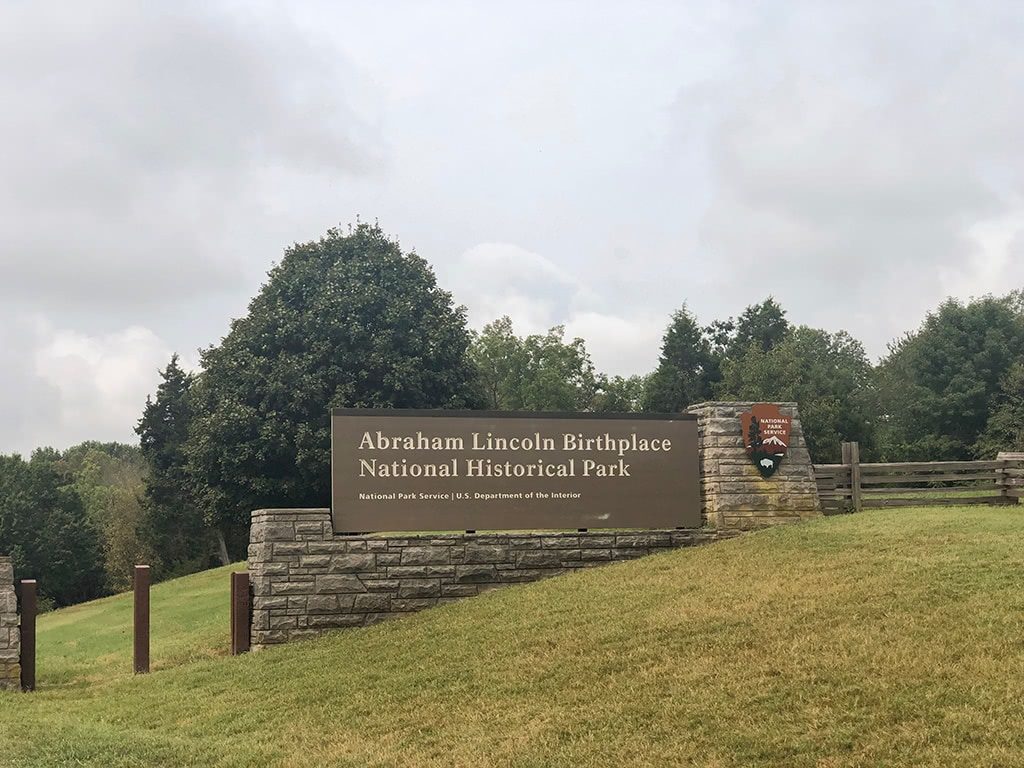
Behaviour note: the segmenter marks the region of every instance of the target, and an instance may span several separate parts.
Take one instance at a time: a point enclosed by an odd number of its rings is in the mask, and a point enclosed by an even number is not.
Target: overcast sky
[[[314,239],[334,224],[373,219],[429,261],[476,327],[507,313],[524,334],[560,324],[585,340],[599,370],[643,374],[654,367],[668,314],[685,302],[705,323],[773,294],[795,322],[854,333],[874,358],[945,296],[967,297],[1024,287],[1024,18],[1019,3],[579,2],[239,3],[0,2],[0,453],[89,440],[130,440],[144,401],[173,350],[194,366],[198,348],[220,340],[289,243]]]

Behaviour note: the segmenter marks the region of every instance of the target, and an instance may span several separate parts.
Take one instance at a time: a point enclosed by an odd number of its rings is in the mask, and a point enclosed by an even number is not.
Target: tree
[[[734,334],[730,342],[730,356],[734,357],[743,353],[749,346],[754,345],[763,351],[768,352],[783,341],[791,330],[785,311],[770,295],[768,298],[758,304],[748,306],[736,321]]]
[[[1015,362],[1004,377],[992,411],[986,423],[986,428],[974,446],[973,452],[980,459],[992,459],[1001,451],[1024,451],[1024,362]]]
[[[486,325],[480,332],[471,332],[472,339],[468,354],[476,370],[476,383],[479,397],[485,408],[492,410],[510,410],[522,408],[523,394],[529,361],[523,340],[516,336],[511,319],[506,315]]]
[[[138,447],[115,443],[87,442],[69,449],[62,454],[60,462],[72,478],[74,488],[81,499],[86,515],[98,534],[102,551],[106,588],[112,591],[126,591],[131,585],[133,565],[140,563],[156,563],[153,551],[144,538],[142,500],[146,467]]]
[[[647,385],[647,377],[638,375],[626,377],[619,376],[609,377],[604,374],[598,374],[596,381],[596,392],[593,403],[592,410],[596,412],[608,413],[621,412],[635,412],[641,410]]]
[[[38,449],[27,462],[18,455],[0,457],[0,550],[11,554],[18,577],[38,579],[40,593],[59,606],[95,598],[103,593],[103,570],[99,538],[66,471],[61,468],[61,455],[52,449]]]
[[[679,412],[688,405],[708,399],[714,385],[720,378],[720,361],[714,352],[706,329],[702,329],[684,304],[673,316],[664,336],[658,368],[648,379],[643,401],[643,410],[670,413]]]
[[[485,407],[494,410],[582,411],[591,409],[597,389],[597,379],[583,340],[577,338],[568,343],[564,339],[564,326],[556,326],[544,334],[536,334],[521,338],[515,335],[510,317],[505,316],[485,326],[480,333],[474,334],[469,354],[478,371],[478,388]]]
[[[415,253],[406,254],[375,225],[360,223],[347,234],[332,228],[322,239],[290,247],[249,307],[247,316],[232,323],[230,332],[219,345],[202,351],[202,373],[192,388],[193,417],[185,452],[194,491],[211,525],[234,535],[237,548],[244,546],[250,511],[261,507],[321,507],[329,504],[329,414],[331,407],[420,408],[455,408],[475,405],[472,388],[475,373],[466,353],[470,342],[463,308],[454,307],[450,294],[438,288],[431,267]]]
[[[973,457],[976,445],[1000,399],[1001,385],[1014,363],[1020,361],[1024,352],[1024,315],[1019,294],[1000,298],[987,297],[964,304],[952,298],[943,302],[935,312],[929,314],[920,328],[892,344],[878,370],[879,402],[883,416],[883,452],[888,460],[965,460]]]
[[[769,351],[789,335],[791,327],[786,317],[786,311],[770,296],[758,304],[748,305],[737,319],[716,320],[703,329],[711,347],[712,354],[721,361],[727,358],[735,358],[743,354],[749,346],[754,345],[764,351]]]
[[[157,576],[161,578],[193,572],[208,565],[213,547],[211,532],[192,493],[187,470],[185,447],[192,416],[191,393],[194,377],[181,369],[176,353],[161,374],[162,381],[158,386],[155,398],[147,397],[143,413],[135,429],[140,439],[141,452],[148,470],[144,490],[144,526],[146,538],[158,556]],[[226,544],[221,540],[221,563],[227,564]]]
[[[819,463],[840,461],[840,443],[845,440],[860,441],[863,455],[870,457],[874,449],[874,428],[872,416],[871,368],[861,344],[845,332],[830,334],[822,330],[801,326],[791,331],[784,340],[766,351],[756,344],[750,344],[742,355],[723,364],[723,381],[716,389],[718,398],[757,401],[794,401],[798,403],[804,435],[813,459]]]

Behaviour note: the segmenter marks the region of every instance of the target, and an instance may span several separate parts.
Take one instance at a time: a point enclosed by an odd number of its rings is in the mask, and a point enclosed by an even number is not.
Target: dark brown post
[[[150,567],[146,565],[136,565],[134,569],[134,642],[133,661],[135,674],[149,673],[150,664]]]
[[[861,486],[861,473],[858,442],[844,442],[842,445],[842,463],[848,465],[850,473],[851,505],[853,511],[858,512],[862,511]]]
[[[20,663],[21,687],[23,691],[34,691],[36,686],[36,617],[38,612],[37,595],[37,582],[33,580],[20,580],[20,642],[21,646],[20,657]]]
[[[249,576],[248,572],[232,572],[231,577],[231,594],[230,613],[231,635],[231,655],[237,655],[250,651],[250,605]]]

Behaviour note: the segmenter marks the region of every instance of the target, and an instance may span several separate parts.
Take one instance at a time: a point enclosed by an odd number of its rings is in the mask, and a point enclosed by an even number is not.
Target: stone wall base
[[[0,689],[20,690],[20,627],[14,583],[14,574],[12,562],[9,557],[0,557]]]
[[[20,664],[16,662],[12,663],[10,662],[0,661],[0,690],[20,690],[21,685]]]
[[[677,548],[702,544],[735,534],[708,529],[566,532],[372,536],[335,536],[329,509],[272,509],[253,512],[248,557],[253,596],[251,640],[254,650],[338,628],[363,626],[512,584],[530,582],[576,570]]]

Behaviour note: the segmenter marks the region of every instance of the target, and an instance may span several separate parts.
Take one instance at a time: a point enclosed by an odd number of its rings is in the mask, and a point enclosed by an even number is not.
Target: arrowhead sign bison
[[[739,415],[745,449],[762,476],[767,479],[776,471],[787,451],[790,437],[791,418],[782,414],[776,404],[754,404],[750,410]]]

